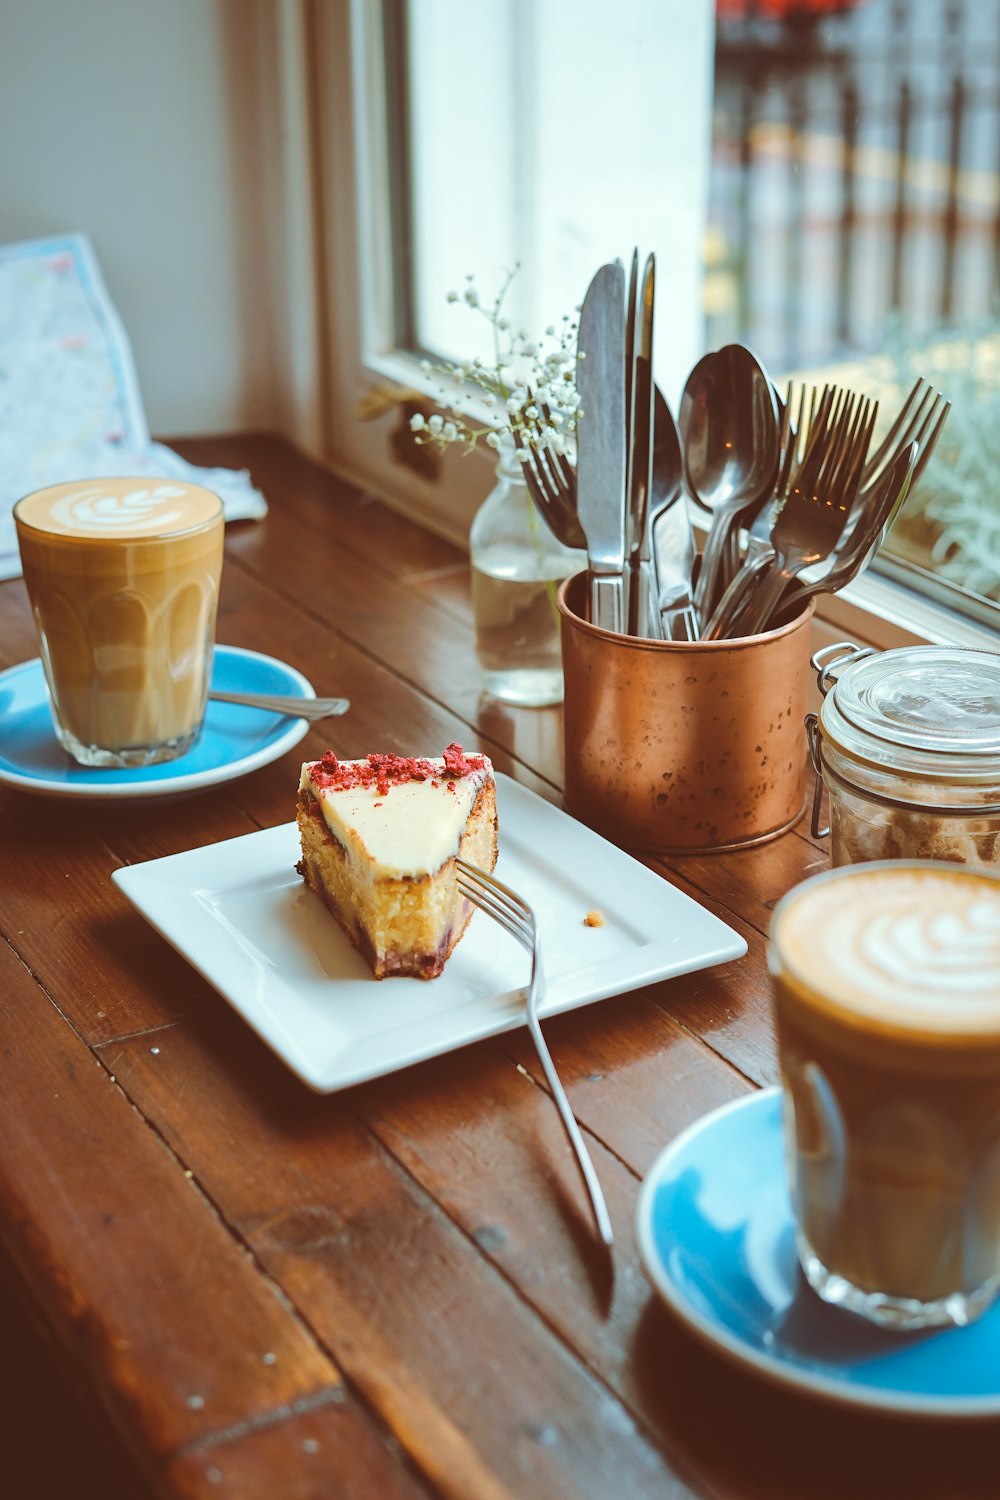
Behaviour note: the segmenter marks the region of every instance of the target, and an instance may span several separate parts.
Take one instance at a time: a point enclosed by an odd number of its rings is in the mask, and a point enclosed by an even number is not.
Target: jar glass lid
[[[1000,756],[1000,653],[953,647],[921,646],[896,649],[866,658],[846,670],[832,693],[841,716],[857,730],[876,739],[920,751],[969,756]]]

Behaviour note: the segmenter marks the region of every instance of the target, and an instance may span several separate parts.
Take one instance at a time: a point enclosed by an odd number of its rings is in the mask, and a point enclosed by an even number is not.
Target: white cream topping
[[[1000,881],[957,866],[916,870],[890,865],[880,868],[854,866],[849,877],[826,879],[790,898],[778,917],[774,939],[791,974],[831,1001],[873,1019],[921,1031],[994,1033],[1000,1029]]]
[[[437,786],[431,780],[392,782],[384,793],[375,786],[327,787],[315,785],[310,774],[316,762],[303,764],[300,786],[310,789],[319,803],[330,831],[349,852],[356,865],[372,878],[415,877],[435,873],[445,861],[457,853],[461,836],[480,790],[493,774],[488,760],[484,769],[456,778],[446,771],[443,759],[428,758],[440,775]]]

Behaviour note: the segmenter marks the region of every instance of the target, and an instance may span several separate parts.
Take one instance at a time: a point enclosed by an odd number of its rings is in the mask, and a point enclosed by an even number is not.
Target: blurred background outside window
[[[673,405],[688,368],[703,351],[737,339],[751,345],[780,385],[788,376],[836,379],[881,398],[884,415],[894,414],[917,374],[925,376],[954,402],[939,450],[896,526],[878,566],[968,613],[995,624],[1000,597],[1000,411],[998,289],[1000,266],[1000,0],[729,0],[681,5],[644,0],[609,7],[601,0],[508,0],[507,4],[468,6],[456,0],[384,0],[397,346],[461,360],[485,352],[486,324],[445,299],[472,275],[485,300],[502,285],[505,269],[522,262],[510,292],[510,316],[534,336],[579,304],[591,273],[603,259],[656,250],[658,265],[656,372]]]

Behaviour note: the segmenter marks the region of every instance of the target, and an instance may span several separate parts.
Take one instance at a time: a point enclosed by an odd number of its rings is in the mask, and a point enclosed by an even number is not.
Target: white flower
[[[448,303],[463,303],[481,314],[491,326],[495,350],[492,362],[479,357],[455,361],[421,360],[421,370],[436,377],[434,400],[441,411],[427,418],[419,412],[409,420],[415,443],[432,441],[440,448],[460,442],[467,451],[480,444],[497,452],[522,433],[539,445],[562,453],[576,430],[579,401],[575,389],[577,349],[575,321],[564,315],[561,325],[549,324],[545,330],[545,339],[556,339],[557,347],[549,353],[523,329],[513,332],[503,304],[517,267],[509,271],[496,296],[483,302],[472,274],[466,274],[463,290],[447,292]],[[484,410],[496,414],[485,422]]]

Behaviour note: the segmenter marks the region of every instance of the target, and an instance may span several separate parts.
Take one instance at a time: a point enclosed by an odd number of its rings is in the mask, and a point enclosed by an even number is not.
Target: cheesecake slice
[[[486,871],[493,871],[497,856],[497,823],[493,767],[486,755],[466,755],[458,744],[451,744],[440,759],[374,754],[361,761],[340,761],[332,752],[302,766],[297,809],[302,855],[296,869],[320,896],[356,948],[364,955],[377,979],[396,974],[430,978],[439,975],[470,920],[473,908],[457,891],[456,855]]]

